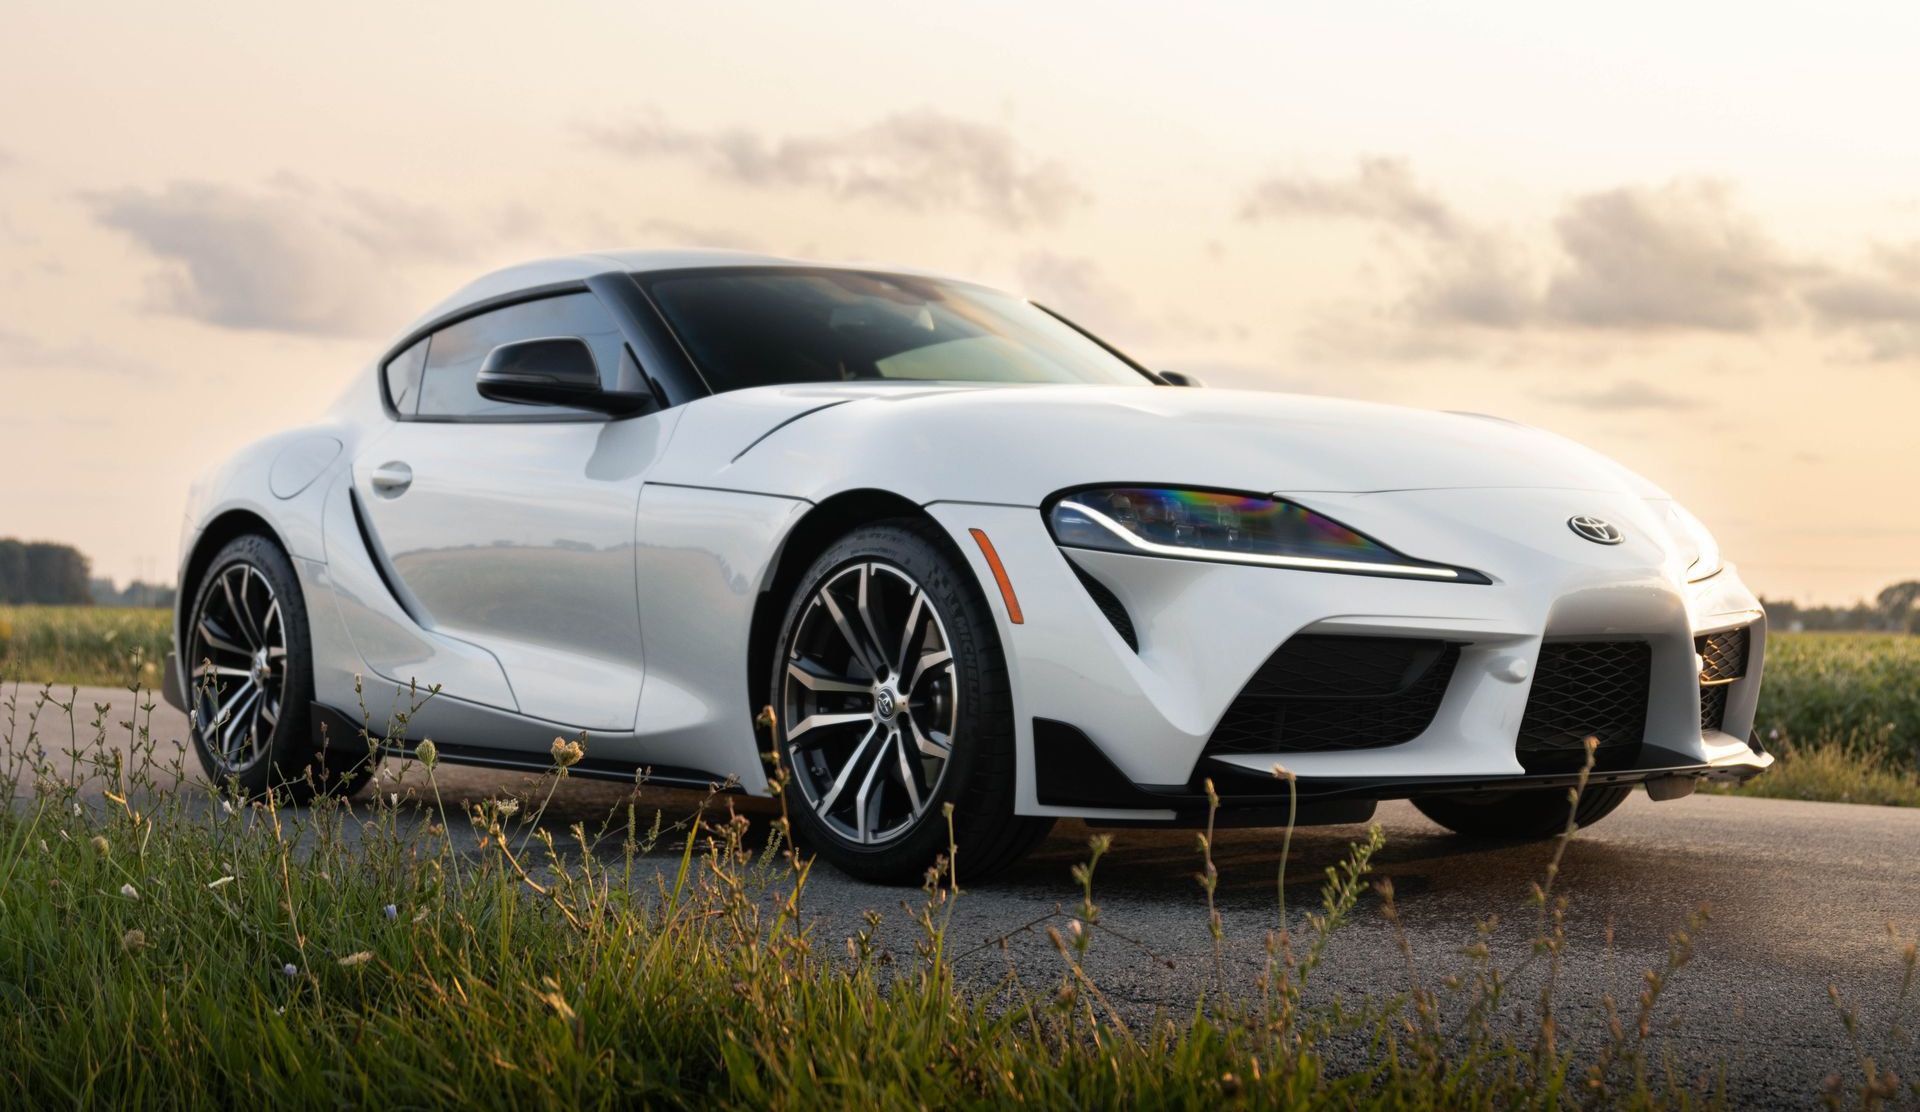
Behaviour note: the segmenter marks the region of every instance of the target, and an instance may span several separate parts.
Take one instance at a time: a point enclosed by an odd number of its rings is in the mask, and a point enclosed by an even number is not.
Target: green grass
[[[68,710],[34,704],[1,705],[0,784],[16,802],[0,812],[0,1107],[742,1107],[893,1109],[933,1106],[1363,1108],[1711,1107],[1724,1104],[1725,1076],[1688,1076],[1657,1048],[1667,987],[1685,974],[1705,915],[1677,916],[1669,951],[1637,980],[1639,999],[1602,999],[1612,1034],[1559,1036],[1556,989],[1576,956],[1569,948],[1557,849],[1512,917],[1531,924],[1532,944],[1510,963],[1492,958],[1493,920],[1482,923],[1451,977],[1421,980],[1388,883],[1377,884],[1377,911],[1361,909],[1379,829],[1327,872],[1319,907],[1298,934],[1271,930],[1262,974],[1239,982],[1226,975],[1206,837],[1194,858],[1215,947],[1213,988],[1152,1020],[1124,1017],[1086,969],[1090,951],[1126,940],[1095,898],[1104,838],[1094,838],[1059,911],[1040,925],[1055,948],[1054,973],[978,985],[957,979],[948,922],[965,895],[939,867],[909,906],[913,944],[890,953],[875,942],[876,917],[845,939],[808,928],[808,859],[789,850],[780,821],[755,845],[747,820],[707,809],[677,827],[637,812],[631,800],[602,823],[549,832],[531,811],[494,799],[453,815],[403,801],[439,798],[431,763],[402,762],[367,806],[327,799],[297,812],[172,784],[183,758],[125,726],[130,761],[105,748],[106,724],[65,737]],[[1384,914],[1407,954],[1407,979],[1341,1004],[1325,991],[1335,939],[1360,914]],[[1826,1089],[1847,1107],[1920,1094],[1874,1070],[1875,1053],[1836,998],[1835,1028],[1855,1040]],[[454,854],[448,829],[472,827],[479,850]],[[1906,1006],[1916,961],[1908,945],[1896,1012]],[[75,772],[43,755],[73,749]],[[564,768],[527,798],[544,798]]]
[[[169,646],[171,611],[163,609],[41,606],[0,606],[0,675],[28,684],[52,683],[88,686],[123,686],[134,679],[155,687]]]
[[[1777,634],[1768,639],[1761,704],[1756,725],[1769,744],[1789,743],[1803,749],[1842,746],[1882,755],[1901,767],[1920,770],[1920,636],[1858,633]]]
[[[1920,637],[1864,633],[1787,633],[1770,636],[1756,730],[1777,759],[1772,770],[1738,787],[1720,790],[1759,797],[1920,807]]]
[[[1920,807],[1920,773],[1860,743],[1843,743],[1804,747],[1788,743],[1775,750],[1776,762],[1768,772],[1737,786],[1708,785],[1724,793],[1769,798],[1914,807]]]

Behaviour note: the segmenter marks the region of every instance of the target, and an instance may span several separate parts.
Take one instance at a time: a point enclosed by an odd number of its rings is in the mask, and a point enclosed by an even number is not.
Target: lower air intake
[[[1596,737],[1595,769],[1608,770],[1632,766],[1638,757],[1646,726],[1651,668],[1651,646],[1638,641],[1597,641],[1589,642],[1547,642],[1542,647],[1515,748],[1521,765],[1530,773],[1577,772],[1586,762],[1585,744],[1587,737]]]
[[[1701,659],[1701,727],[1703,732],[1723,730],[1730,684],[1745,677],[1751,635],[1746,627],[1696,637],[1695,650]]]
[[[1434,720],[1458,660],[1460,646],[1437,640],[1411,638],[1303,635],[1292,637],[1261,666],[1228,709],[1209,740],[1207,753],[1269,753],[1361,749],[1404,743],[1422,734]]]

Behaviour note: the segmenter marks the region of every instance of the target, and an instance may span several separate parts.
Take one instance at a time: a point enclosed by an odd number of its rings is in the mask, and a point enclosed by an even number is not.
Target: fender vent
[[[1083,569],[1069,558],[1068,564],[1103,614],[1133,652],[1138,653],[1139,647],[1137,632],[1129,614],[1124,605],[1111,589]]]
[[[1298,635],[1288,640],[1253,675],[1215,729],[1205,750],[1209,753],[1272,753],[1373,748],[1409,742],[1427,729],[1437,713],[1458,662],[1460,645],[1432,639],[1322,635]]]
[[[427,629],[427,624],[413,606],[408,603],[409,596],[398,588],[388,564],[384,551],[375,540],[365,516],[357,491],[349,487],[348,492],[351,511],[361,540],[371,565],[393,601],[415,624]]]

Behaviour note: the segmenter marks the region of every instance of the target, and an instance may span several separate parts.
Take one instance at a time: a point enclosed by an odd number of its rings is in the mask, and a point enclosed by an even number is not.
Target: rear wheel
[[[250,796],[278,788],[302,803],[324,790],[348,795],[367,781],[372,767],[363,754],[320,751],[313,743],[311,727],[312,679],[311,641],[303,597],[291,561],[275,542],[257,534],[235,538],[215,556],[198,590],[184,638],[194,745],[208,776],[221,785],[236,783]]]
[[[1428,818],[1455,833],[1482,838],[1521,841],[1533,841],[1554,837],[1567,829],[1570,816],[1577,827],[1592,825],[1619,807],[1631,793],[1632,785],[1611,785],[1586,788],[1576,804],[1570,804],[1567,789],[1535,789],[1500,792],[1485,792],[1417,798],[1411,802]]]
[[[976,583],[935,528],[923,522],[900,520],[861,527],[832,546],[804,574],[782,624],[770,690],[774,693],[776,742],[792,778],[787,793],[796,833],[810,848],[855,877],[881,883],[917,882],[950,843],[943,804],[954,803],[952,835],[962,876],[980,877],[1010,864],[1044,836],[1052,820],[1014,815],[1013,711],[1004,658],[991,612]]]

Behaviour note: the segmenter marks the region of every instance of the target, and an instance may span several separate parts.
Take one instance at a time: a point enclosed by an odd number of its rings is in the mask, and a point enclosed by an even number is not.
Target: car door
[[[387,391],[400,419],[356,454],[352,483],[373,541],[414,619],[436,633],[477,645],[497,658],[510,690],[476,681],[470,691],[450,679],[441,694],[579,729],[620,733],[634,729],[643,668],[635,571],[635,523],[641,483],[663,444],[669,415],[659,412],[615,421],[591,412],[499,402],[480,397],[473,380],[487,354],[501,344],[535,338],[578,337],[592,349],[604,384],[637,371],[612,315],[593,293],[582,290],[498,307],[447,325],[427,337],[424,356],[387,375]]]

